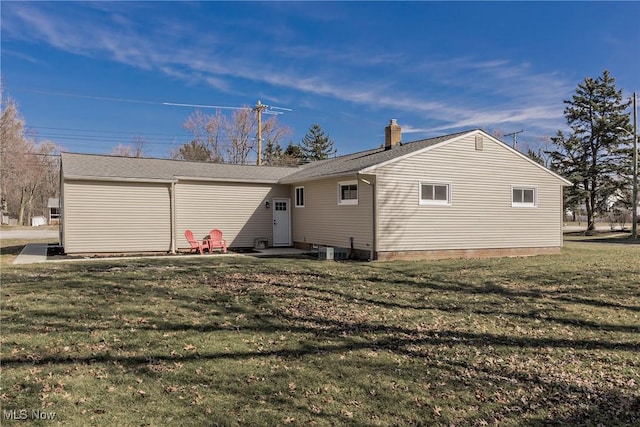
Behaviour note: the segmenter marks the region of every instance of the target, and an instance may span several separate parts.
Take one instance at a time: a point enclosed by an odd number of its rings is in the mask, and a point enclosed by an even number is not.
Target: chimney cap
[[[390,120],[390,124],[393,125],[397,125],[397,119],[393,118],[391,119]]]

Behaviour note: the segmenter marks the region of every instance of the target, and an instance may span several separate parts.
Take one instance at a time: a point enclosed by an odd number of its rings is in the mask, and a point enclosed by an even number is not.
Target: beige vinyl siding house
[[[365,251],[371,251],[373,242],[372,201],[372,194],[369,186],[358,180],[353,175],[338,178],[310,181],[298,184],[296,188],[304,187],[304,207],[293,207],[293,241],[306,248],[310,244],[334,246],[351,249],[352,245],[354,249]],[[357,185],[357,203],[340,203],[340,184]]]
[[[180,179],[176,185],[176,206],[177,230],[181,232],[178,237],[178,248],[188,248],[189,245],[184,236],[184,230],[190,229],[194,232],[194,236],[202,238],[207,235],[213,226],[223,231],[227,244],[232,247],[253,247],[256,238],[267,238],[269,246],[273,246],[273,230],[272,199],[277,198],[289,198],[289,186],[266,184],[237,183],[185,180]],[[270,207],[265,207],[268,200]]]
[[[184,236],[185,229],[191,229],[196,237],[203,238],[213,228],[221,229],[230,246],[252,247],[256,238],[264,238],[273,245],[273,220],[271,207],[267,210],[265,202],[289,197],[289,187],[277,183],[281,177],[291,172],[290,168],[260,167],[139,158],[63,153],[61,159],[62,214],[61,241],[66,253],[161,252],[175,252],[190,247]]]
[[[562,243],[562,182],[547,170],[504,144],[485,135],[470,133],[389,163],[367,169],[377,175],[378,258],[397,255],[424,257],[450,256],[458,251],[460,255],[480,255],[484,253],[502,255],[560,250]],[[423,198],[422,186],[441,186],[447,200],[435,201]],[[513,203],[513,189],[530,189],[534,196],[533,205]],[[482,149],[476,149],[476,136],[483,139]]]
[[[171,242],[170,203],[170,187],[167,183],[134,182],[85,181],[67,181],[64,186],[64,218],[63,237],[65,251],[69,253],[95,252],[98,248],[101,252],[128,252],[135,251],[142,252],[169,251]]]
[[[220,229],[231,248],[246,248],[266,239],[268,246],[293,246],[310,249],[316,246],[329,246],[346,249],[351,257],[367,258],[371,260],[522,255],[558,252],[562,246],[562,190],[569,182],[481,130],[462,132],[402,144],[400,126],[393,120],[385,129],[385,143],[382,147],[293,167],[274,167],[188,162],[159,159],[143,159],[63,153],[61,162],[62,198],[62,243],[66,253],[164,251],[172,253],[189,247],[183,232],[190,228],[198,238],[204,238],[212,228]]]

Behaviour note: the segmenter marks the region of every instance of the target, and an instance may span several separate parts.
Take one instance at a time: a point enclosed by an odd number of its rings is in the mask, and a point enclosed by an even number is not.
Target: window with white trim
[[[446,183],[424,182],[420,182],[420,205],[451,205],[451,189],[450,184]]]
[[[304,207],[305,203],[304,198],[304,187],[296,187],[295,190],[295,207]]]
[[[346,182],[338,182],[338,205],[358,204],[358,185],[357,181],[350,181]]]
[[[528,187],[512,186],[512,207],[536,207],[536,187]]]

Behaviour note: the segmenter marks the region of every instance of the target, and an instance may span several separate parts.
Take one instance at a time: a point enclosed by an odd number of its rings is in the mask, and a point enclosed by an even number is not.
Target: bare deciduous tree
[[[176,160],[195,161],[211,161],[211,153],[207,146],[200,142],[194,140],[189,143],[184,144],[180,146],[177,150],[171,153],[171,158]]]
[[[223,150],[224,140],[224,131],[227,126],[227,120],[218,109],[215,115],[208,115],[203,113],[198,109],[187,118],[184,124],[184,128],[193,134],[194,138],[190,143],[194,143],[198,146],[206,147],[209,153],[209,160],[215,162],[224,162]]]
[[[0,117],[0,190],[2,198],[2,204],[9,215],[17,218],[19,224],[25,225],[33,214],[44,215],[47,205],[47,198],[59,196],[59,150],[56,145],[48,141],[37,144],[26,136],[24,130],[24,121],[19,113],[15,102],[11,99],[2,97],[2,113]]]
[[[128,145],[120,144],[113,148],[110,154],[112,155],[126,157],[144,157],[145,151],[146,139],[140,135],[136,135],[133,139],[133,143]]]
[[[184,128],[194,135],[194,139],[190,142],[182,145],[178,150],[171,153],[172,158],[184,158],[180,152],[197,147],[205,147],[209,153],[208,161],[238,164],[247,164],[252,153],[256,153],[257,147],[256,135],[257,131],[257,121],[254,111],[249,107],[234,111],[230,120],[218,110],[215,115],[208,115],[197,110],[188,117],[184,124]],[[290,129],[279,124],[275,116],[262,122],[263,148],[270,144],[278,144],[279,140],[290,134]],[[199,148],[200,154],[205,151]]]

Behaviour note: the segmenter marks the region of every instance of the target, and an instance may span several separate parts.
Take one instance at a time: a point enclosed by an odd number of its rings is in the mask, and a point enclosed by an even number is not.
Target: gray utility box
[[[318,256],[319,260],[343,260],[348,259],[348,253],[346,249],[342,248],[338,248],[322,246],[319,247]]]
[[[268,245],[268,239],[263,237],[259,238],[256,238],[254,241],[254,249],[266,249]]]

